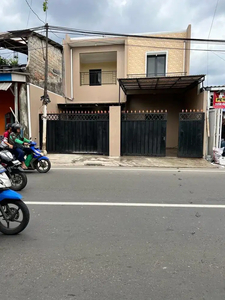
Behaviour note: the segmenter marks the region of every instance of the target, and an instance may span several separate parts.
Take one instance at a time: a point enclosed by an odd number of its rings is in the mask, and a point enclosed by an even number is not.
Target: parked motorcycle
[[[0,150],[0,163],[6,170],[6,174],[9,178],[11,182],[11,189],[15,191],[19,191],[23,189],[27,184],[27,177],[25,173],[21,166],[21,162],[17,160],[16,161],[10,151],[6,150],[2,150],[1,152]]]
[[[48,157],[44,156],[40,149],[38,147],[34,147],[38,144],[35,143],[37,142],[31,141],[29,145],[29,146],[32,151],[32,153],[26,156],[25,165],[27,166],[29,170],[35,170],[35,169],[40,173],[47,173],[51,168],[51,163]]]
[[[14,235],[19,233],[25,229],[29,223],[30,215],[29,211],[25,203],[21,200],[22,196],[16,192],[9,189],[11,185],[11,183],[5,172],[6,171],[0,164],[0,232],[7,235]]]

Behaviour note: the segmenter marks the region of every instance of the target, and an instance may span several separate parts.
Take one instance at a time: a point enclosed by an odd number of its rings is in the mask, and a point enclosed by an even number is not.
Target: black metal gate
[[[121,128],[121,155],[131,155],[154,156],[166,156],[166,135],[167,117],[167,113],[122,113]]]
[[[178,157],[200,158],[203,157],[203,150],[204,128],[204,113],[202,112],[183,112],[179,114],[179,136]]]
[[[75,114],[49,114],[47,124],[47,151],[54,153],[77,153],[96,154],[109,155],[109,113],[92,113],[88,114],[80,113]],[[40,115],[40,141],[42,141],[42,120]]]

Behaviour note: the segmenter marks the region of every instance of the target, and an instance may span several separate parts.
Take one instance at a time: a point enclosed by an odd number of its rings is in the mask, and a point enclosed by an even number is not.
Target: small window
[[[147,58],[147,77],[161,76],[165,76],[166,74],[166,55],[161,55],[161,54],[159,55],[148,55]]]
[[[101,77],[102,70],[100,69],[96,69],[94,70],[89,70],[89,84],[90,86],[94,86],[101,85],[101,79],[102,75]]]

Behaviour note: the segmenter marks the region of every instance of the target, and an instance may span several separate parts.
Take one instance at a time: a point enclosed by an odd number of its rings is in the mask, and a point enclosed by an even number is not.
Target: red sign
[[[224,109],[225,107],[225,95],[222,93],[218,93],[214,92],[213,101],[213,108],[222,109]]]

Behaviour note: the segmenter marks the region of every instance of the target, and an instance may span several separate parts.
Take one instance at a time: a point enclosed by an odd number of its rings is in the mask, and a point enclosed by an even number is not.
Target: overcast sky
[[[47,20],[50,25],[56,25],[82,29],[126,33],[162,32],[165,31],[180,31],[185,29],[190,23],[192,26],[192,37],[199,38],[208,38],[217,2],[218,4],[210,35],[211,39],[225,39],[225,0],[120,0],[49,0],[49,6]],[[206,52],[192,51],[191,56],[191,74],[209,74],[204,85],[218,85],[225,84],[225,44],[218,45],[204,44],[200,45],[192,43],[192,48],[201,48],[213,50],[223,50],[224,52]],[[38,19],[30,10],[25,0],[0,0],[0,32],[34,27],[44,25]],[[42,8],[43,0],[28,0],[31,6],[41,19],[45,21],[46,16]],[[59,42],[62,42],[54,36],[50,36]],[[62,39],[63,35],[58,34]]]

